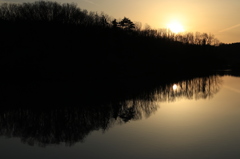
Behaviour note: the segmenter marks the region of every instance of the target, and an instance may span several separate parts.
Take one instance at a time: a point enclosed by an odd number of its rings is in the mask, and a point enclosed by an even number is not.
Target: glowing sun
[[[167,28],[171,30],[173,33],[177,33],[185,31],[184,30],[184,28],[182,24],[176,21],[172,21],[174,22],[170,22],[167,26]]]

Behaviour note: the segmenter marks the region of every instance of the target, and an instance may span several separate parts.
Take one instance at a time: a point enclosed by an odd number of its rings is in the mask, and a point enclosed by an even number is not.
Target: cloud
[[[240,24],[239,24],[232,26],[219,31],[220,32],[224,32],[235,28],[240,27]]]
[[[84,0],[84,1],[93,5],[98,5],[96,3],[89,0]]]

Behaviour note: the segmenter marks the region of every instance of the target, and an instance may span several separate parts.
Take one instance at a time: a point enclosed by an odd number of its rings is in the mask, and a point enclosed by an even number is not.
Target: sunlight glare
[[[184,30],[184,28],[182,24],[177,21],[174,21],[170,22],[167,26],[167,28],[171,30],[173,33],[177,33],[185,31]]]
[[[176,90],[177,89],[177,85],[175,83],[173,86],[173,90]]]

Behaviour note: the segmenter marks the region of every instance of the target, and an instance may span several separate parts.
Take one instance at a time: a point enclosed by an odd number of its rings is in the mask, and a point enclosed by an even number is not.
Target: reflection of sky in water
[[[152,158],[192,158],[196,159],[209,158],[231,158],[240,157],[239,147],[240,149],[240,123],[239,125],[240,117],[240,105],[239,107],[240,100],[238,94],[234,91],[230,91],[223,86],[220,91],[211,99],[190,100],[182,98],[174,102],[160,103],[160,109],[153,115],[149,119],[141,121],[141,123],[130,123],[124,127],[118,127],[108,132],[105,136],[109,135],[112,136],[112,142],[121,144],[123,152],[128,151],[136,152],[141,156],[137,158],[145,158],[148,154]],[[232,77],[224,77],[223,82],[226,87],[230,87],[233,83]],[[119,133],[121,134],[121,139],[114,139],[114,136]],[[127,144],[129,139],[130,144],[124,145],[124,140]],[[89,136],[89,140],[91,140],[93,136]],[[120,159],[125,155],[121,155]],[[240,82],[238,78],[238,83]]]
[[[112,145],[120,145],[121,149],[120,152],[127,152],[122,154],[121,153],[115,158],[122,158],[127,156],[131,156],[139,158],[162,158],[166,159],[173,158],[195,159],[210,158],[236,158],[240,157],[239,147],[240,149],[240,123],[240,105],[239,107],[240,100],[236,91],[230,91],[224,87],[232,87],[237,88],[236,84],[240,83],[239,78],[229,77],[223,77],[223,86],[219,92],[210,99],[189,100],[185,98],[178,99],[174,102],[159,102],[160,108],[156,113],[149,118],[145,120],[135,122],[131,122],[125,125],[115,127],[104,135],[102,135],[96,132],[86,140],[91,142],[98,139],[98,143],[102,143],[108,139],[106,138],[111,138],[111,142],[106,145],[108,148]],[[82,148],[85,145],[77,145]],[[120,134],[120,138],[116,137]],[[104,151],[104,147],[100,150]]]
[[[240,158],[240,150],[240,108],[239,87],[240,79],[238,78],[225,76],[221,85],[214,96],[206,89],[206,93],[212,97],[210,98],[185,98],[179,87],[183,90],[184,85],[177,87],[178,92],[175,94],[170,91],[165,92],[156,98],[159,99],[165,95],[175,97],[175,100],[160,100],[156,103],[159,109],[146,119],[138,120],[131,120],[125,124],[115,125],[107,131],[103,133],[100,131],[95,131],[85,138],[84,143],[78,143],[69,148],[62,146],[50,146],[45,148],[31,147],[20,143],[19,139],[8,139],[0,138],[1,156],[6,156],[14,158],[20,155],[26,158],[44,158],[48,157],[63,158],[69,157],[74,158],[101,158],[108,159],[112,158],[116,159],[129,158],[144,158],[156,159],[160,158],[169,159],[181,158],[185,159],[222,158]],[[134,101],[127,101],[128,107],[132,106]],[[194,89],[193,92],[198,92],[198,89]],[[173,89],[173,85],[171,85],[169,90]],[[7,153],[11,148],[11,154]],[[202,93],[200,97],[205,97]],[[140,104],[144,109],[144,104]],[[193,94],[187,94],[190,96]]]

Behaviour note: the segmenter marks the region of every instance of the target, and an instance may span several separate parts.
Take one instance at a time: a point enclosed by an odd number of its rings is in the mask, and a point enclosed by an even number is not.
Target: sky
[[[202,32],[214,34],[217,39],[224,43],[229,43],[240,42],[240,0],[55,0],[56,2],[65,3],[76,3],[81,9],[85,9],[89,11],[94,11],[99,13],[103,12],[113,18],[120,19],[126,17],[135,22],[141,22],[143,27],[147,24],[151,26],[151,28],[156,29],[163,29],[168,27],[169,23],[176,21],[181,24],[186,32]],[[1,3],[6,2],[32,2],[36,0],[0,0]]]

